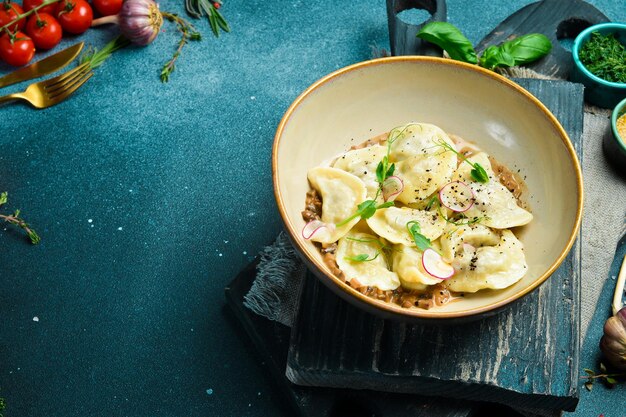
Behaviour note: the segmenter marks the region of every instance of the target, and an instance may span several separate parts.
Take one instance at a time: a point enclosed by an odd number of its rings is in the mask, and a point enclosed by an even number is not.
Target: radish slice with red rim
[[[475,196],[470,186],[460,181],[455,181],[447,184],[442,187],[439,192],[439,200],[443,206],[455,212],[464,212],[470,209],[473,205],[475,201]]]
[[[307,240],[311,239],[315,235],[319,233],[331,233],[335,229],[335,225],[322,222],[321,220],[313,220],[304,225],[302,232],[302,237]]]
[[[454,275],[455,271],[452,265],[446,262],[438,252],[433,249],[429,248],[423,252],[422,257],[422,264],[426,272],[436,278],[441,279],[448,279]]]
[[[382,193],[384,201],[394,201],[397,196],[400,195],[404,188],[404,184],[402,180],[397,176],[391,176],[386,178],[382,186]]]

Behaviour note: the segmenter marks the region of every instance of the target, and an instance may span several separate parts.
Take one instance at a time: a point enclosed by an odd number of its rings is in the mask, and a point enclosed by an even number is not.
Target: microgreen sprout
[[[432,246],[430,239],[425,236],[421,233],[421,227],[418,221],[409,221],[406,225],[407,229],[409,233],[413,239],[416,246],[422,252]]]
[[[472,166],[471,175],[474,180],[481,183],[486,183],[489,181],[489,177],[484,167],[478,163],[472,162],[460,153],[449,144],[442,139],[435,142],[437,146],[443,147],[446,151],[452,151],[460,158],[465,162]]]
[[[347,260],[355,262],[367,262],[375,260],[380,254],[380,252],[376,252],[375,256],[371,257],[367,254],[363,253],[356,255],[352,257],[348,257],[348,256],[344,257],[345,260]]]
[[[394,206],[394,202],[390,201],[379,204],[377,204],[376,199],[380,193],[380,189],[376,195],[375,199],[371,200],[366,200],[361,203],[357,206],[358,210],[354,214],[340,222],[335,225],[338,227],[340,227],[348,223],[352,220],[358,217],[362,219],[367,219],[373,216],[378,209]]]

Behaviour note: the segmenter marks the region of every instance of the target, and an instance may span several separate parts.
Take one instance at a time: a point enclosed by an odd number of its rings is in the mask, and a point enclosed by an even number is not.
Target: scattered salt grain
[[[118,227],[117,229],[118,231],[122,231],[124,229],[122,227]]]
[[[38,316],[34,316],[32,320],[35,322],[39,322],[39,320]]]
[[[211,389],[207,389],[206,392],[208,395],[212,395],[213,393],[213,389],[209,388]]]
[[[93,221],[93,219],[88,219],[88,221],[87,219],[88,223],[92,223]]]

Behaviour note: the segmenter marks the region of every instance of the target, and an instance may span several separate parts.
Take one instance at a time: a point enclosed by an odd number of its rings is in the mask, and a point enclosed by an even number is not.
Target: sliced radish
[[[303,238],[307,240],[311,239],[314,235],[326,233],[329,237],[335,228],[335,225],[322,222],[321,220],[313,220],[304,225],[302,230],[302,234]]]
[[[384,201],[394,201],[397,196],[402,192],[404,188],[404,184],[402,180],[397,176],[390,176],[383,181],[382,192]]]
[[[447,279],[453,276],[455,272],[453,266],[445,261],[440,254],[431,248],[428,248],[423,252],[422,257],[422,264],[426,272],[436,278],[443,279]]]
[[[455,181],[447,184],[442,187],[439,192],[439,200],[443,206],[455,212],[464,212],[470,209],[473,205],[475,201],[475,196],[470,186],[460,181]]]

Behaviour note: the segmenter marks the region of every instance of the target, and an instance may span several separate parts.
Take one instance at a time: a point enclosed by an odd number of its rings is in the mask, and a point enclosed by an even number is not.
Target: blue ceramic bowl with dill
[[[603,23],[591,26],[580,33],[576,38],[572,47],[572,53],[574,64],[570,76],[571,81],[581,83],[585,86],[585,98],[587,102],[603,108],[613,108],[626,97],[626,37],[626,23]]]
[[[611,119],[611,125],[612,135],[610,134],[605,135],[603,144],[604,152],[608,160],[613,164],[615,168],[623,174],[626,174],[626,97],[614,108]]]

